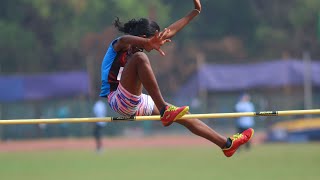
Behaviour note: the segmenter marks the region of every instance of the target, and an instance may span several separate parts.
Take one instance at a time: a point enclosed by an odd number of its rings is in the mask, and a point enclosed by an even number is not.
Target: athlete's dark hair
[[[114,22],[114,25],[119,31],[130,35],[139,36],[146,35],[148,38],[154,35],[156,31],[160,31],[160,28],[158,24],[154,21],[149,20],[145,18],[141,18],[137,20],[135,19],[133,19],[124,24],[121,23],[118,17],[117,16]]]

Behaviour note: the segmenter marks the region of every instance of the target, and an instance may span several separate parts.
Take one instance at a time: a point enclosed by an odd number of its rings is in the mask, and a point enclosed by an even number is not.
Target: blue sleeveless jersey
[[[125,52],[116,52],[113,47],[113,46],[117,41],[119,39],[114,39],[116,40],[112,41],[104,57],[101,67],[101,81],[102,83],[101,88],[100,97],[107,97],[111,91],[115,91],[117,89],[119,82],[119,73],[120,69],[124,67],[126,63],[126,59],[127,53]]]

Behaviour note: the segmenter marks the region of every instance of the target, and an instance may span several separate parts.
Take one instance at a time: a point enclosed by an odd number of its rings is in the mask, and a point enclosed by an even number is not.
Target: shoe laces
[[[174,111],[179,108],[176,107],[174,106],[169,106],[167,110],[165,111]]]
[[[233,135],[232,139],[235,140],[236,140],[242,137],[244,135],[242,134],[236,133],[238,134]]]

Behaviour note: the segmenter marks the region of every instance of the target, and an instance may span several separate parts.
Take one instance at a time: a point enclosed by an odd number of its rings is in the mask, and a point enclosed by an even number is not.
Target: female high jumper
[[[215,131],[198,119],[179,119],[189,111],[189,106],[177,107],[166,102],[162,96],[148,57],[144,52],[144,50],[148,52],[152,50],[156,50],[165,57],[165,53],[159,48],[164,44],[172,40],[169,39],[173,37],[201,12],[201,5],[200,0],[193,0],[194,4],[194,8],[184,17],[173,23],[162,31],[157,23],[146,18],[134,19],[122,24],[118,17],[114,23],[115,27],[121,32],[125,34],[112,41],[104,57],[101,68],[101,75],[102,83],[100,96],[106,98],[111,108],[116,112],[125,116],[139,116],[160,115],[162,124],[168,126],[175,122],[184,126],[193,133],[206,139],[212,142],[221,148],[226,157],[231,157],[239,147],[247,142],[253,135],[254,131],[251,127],[241,133],[228,138],[221,135]],[[150,95],[142,94],[143,87]]]

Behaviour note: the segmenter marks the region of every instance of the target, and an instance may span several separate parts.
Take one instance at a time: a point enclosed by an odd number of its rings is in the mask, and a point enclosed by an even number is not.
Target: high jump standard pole
[[[70,123],[80,123],[101,122],[124,121],[143,121],[160,120],[160,115],[153,115],[151,116],[142,116],[120,117],[116,117],[94,118],[62,118],[40,119],[20,119],[4,120],[0,120],[0,125],[29,124],[47,124]],[[298,110],[276,111],[272,111],[250,112],[227,113],[220,113],[198,114],[188,114],[184,115],[181,119],[195,119],[193,118],[202,119],[225,118],[232,118],[252,116],[288,116],[297,115],[316,114],[320,114],[320,109],[312,109],[308,110]]]

